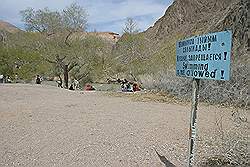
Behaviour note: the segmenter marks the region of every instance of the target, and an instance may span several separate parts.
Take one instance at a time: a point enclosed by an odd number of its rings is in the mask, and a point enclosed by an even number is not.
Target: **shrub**
[[[211,135],[205,135],[201,137],[197,142],[197,149],[201,153],[197,155],[200,157],[197,163],[198,166],[234,166],[238,166],[242,167],[245,166],[250,166],[249,159],[249,154],[247,145],[248,143],[248,136],[247,138],[248,131],[248,127],[249,123],[247,119],[247,110],[237,109],[233,109],[231,113],[224,113],[220,111],[216,114],[217,116],[215,120],[215,128],[208,133]],[[229,114],[231,115],[228,117]],[[229,120],[226,119],[229,118]]]
[[[241,63],[238,63],[234,65],[233,64],[231,72],[231,77],[230,81],[221,81],[205,80],[201,80],[200,89],[200,101],[206,102],[214,104],[221,104],[230,105],[247,108],[249,104],[248,99],[248,86],[247,73],[247,69],[245,65]],[[192,80],[188,78],[177,77],[174,70],[162,70],[156,73],[140,75],[139,78],[144,87],[150,89],[155,89],[160,91],[164,91],[171,94],[183,99],[190,99],[192,90]]]

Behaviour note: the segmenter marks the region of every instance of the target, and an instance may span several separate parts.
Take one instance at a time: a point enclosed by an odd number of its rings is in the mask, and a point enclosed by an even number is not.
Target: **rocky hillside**
[[[247,68],[249,55],[248,51],[249,45],[249,28],[250,22],[249,18],[250,8],[250,0],[174,0],[171,6],[167,9],[165,13],[154,25],[144,32],[137,34],[132,37],[127,37],[123,35],[117,44],[116,49],[118,50],[116,56],[121,63],[121,67],[126,66],[122,72],[127,71],[127,76],[133,75],[133,78],[137,78],[146,88],[153,89],[164,90],[182,98],[187,97],[187,100],[191,95],[191,86],[190,81],[180,77],[176,77],[175,71],[176,53],[176,41],[195,35],[199,35],[218,31],[231,30],[233,34],[233,41],[231,71],[231,77],[230,82],[224,82],[222,85],[220,82],[204,80],[203,83],[208,91],[201,93],[200,98],[212,103],[222,102],[226,102],[240,105],[244,105],[248,103],[247,93],[248,87],[248,83],[247,78],[248,72]]]
[[[0,32],[1,30],[6,31],[10,33],[14,33],[22,31],[15,26],[7,22],[0,20]]]
[[[116,46],[118,53],[116,57],[119,57],[123,65],[125,60],[131,60],[125,64],[130,64],[135,60],[142,62],[146,61],[143,66],[145,66],[145,71],[154,72],[169,68],[175,68],[175,47],[176,41],[195,35],[205,34],[210,32],[214,32],[228,30],[232,30],[233,34],[233,60],[237,59],[244,63],[248,56],[247,52],[248,44],[249,29],[248,22],[250,23],[248,15],[249,11],[249,4],[248,0],[174,0],[171,6],[167,9],[165,13],[154,25],[144,32],[134,35],[133,39],[128,40],[125,34],[121,37]],[[131,52],[124,52],[131,50]],[[152,67],[149,69],[146,67]],[[133,46],[129,45],[133,44]]]
[[[181,0],[175,0],[171,6],[167,9],[163,17],[158,20],[154,25],[144,32],[145,36],[160,43],[164,43],[164,41],[171,39],[181,38],[191,36],[195,34],[201,34],[209,32],[222,31],[228,29],[233,30],[234,44],[234,51],[243,51],[247,48],[248,38],[248,33],[247,18],[247,14],[249,11],[249,5],[247,5],[248,1],[246,0]]]
[[[93,35],[101,38],[112,43],[116,43],[119,39],[120,38],[119,34],[112,32],[88,32],[89,35]]]

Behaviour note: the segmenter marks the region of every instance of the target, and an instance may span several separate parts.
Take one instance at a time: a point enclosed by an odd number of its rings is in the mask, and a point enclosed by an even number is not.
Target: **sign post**
[[[191,114],[190,121],[189,138],[189,152],[188,165],[189,167],[193,166],[191,165],[194,157],[194,150],[196,134],[197,115],[197,111],[198,101],[199,91],[200,79],[196,79],[194,78],[192,82],[192,101]]]
[[[195,148],[196,131],[197,119],[197,108],[198,104],[200,79],[223,80],[229,80],[230,76],[231,44],[232,46],[232,31],[223,31],[199,36],[195,36],[184,40],[178,41],[176,44],[176,75],[182,77],[188,77],[193,79],[192,84],[192,104],[190,120],[189,141],[189,147],[188,166],[192,167],[193,163]]]

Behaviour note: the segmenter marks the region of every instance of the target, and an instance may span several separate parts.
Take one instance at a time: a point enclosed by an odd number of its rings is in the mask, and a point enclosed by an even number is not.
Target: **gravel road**
[[[41,85],[3,84],[0,87],[0,167],[14,166],[35,167],[51,167],[49,166],[61,167],[158,167],[171,166],[171,163],[177,166],[186,166],[187,161],[188,139],[189,120],[190,106],[149,102],[133,102],[128,98],[113,97],[107,96],[101,92],[90,92],[70,91],[50,86]],[[198,114],[200,134],[205,133],[213,126],[210,120],[214,118],[213,108],[201,106]]]

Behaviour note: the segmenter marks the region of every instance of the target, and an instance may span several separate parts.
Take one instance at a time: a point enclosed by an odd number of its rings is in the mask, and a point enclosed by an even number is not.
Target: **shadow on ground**
[[[175,165],[168,160],[167,161],[166,157],[159,154],[156,149],[154,149],[159,158],[162,163],[164,163],[166,167],[177,167]]]

